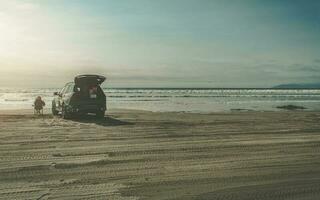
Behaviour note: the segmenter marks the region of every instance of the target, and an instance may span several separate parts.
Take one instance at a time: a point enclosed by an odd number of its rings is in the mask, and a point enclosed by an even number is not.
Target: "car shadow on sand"
[[[134,123],[120,120],[109,116],[106,116],[102,118],[97,118],[96,116],[92,115],[86,115],[84,116],[79,116],[72,119],[71,120],[76,122],[85,123],[93,123],[100,126],[119,126],[130,125],[134,125]]]

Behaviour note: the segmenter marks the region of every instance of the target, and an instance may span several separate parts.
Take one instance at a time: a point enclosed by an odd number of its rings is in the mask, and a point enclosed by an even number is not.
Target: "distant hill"
[[[310,84],[284,84],[278,85],[272,88],[283,89],[320,89],[320,83],[314,83]]]

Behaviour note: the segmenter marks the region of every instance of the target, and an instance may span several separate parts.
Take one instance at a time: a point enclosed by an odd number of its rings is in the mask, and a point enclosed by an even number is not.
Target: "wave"
[[[107,95],[108,98],[319,98],[320,100],[320,95]]]
[[[9,102],[22,102],[31,101],[28,99],[4,99],[4,101]]]

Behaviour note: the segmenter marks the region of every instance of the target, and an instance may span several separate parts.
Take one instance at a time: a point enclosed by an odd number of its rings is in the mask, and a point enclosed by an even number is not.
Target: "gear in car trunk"
[[[105,98],[104,92],[102,90],[100,86],[105,80],[106,78],[102,76],[96,75],[83,75],[75,77],[74,83],[75,81],[75,86],[80,95],[82,100],[88,100],[93,102],[98,100],[101,99]]]

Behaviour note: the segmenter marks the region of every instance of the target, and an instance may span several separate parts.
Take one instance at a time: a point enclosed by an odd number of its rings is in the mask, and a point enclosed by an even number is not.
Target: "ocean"
[[[221,89],[199,88],[186,88],[184,89],[178,88],[104,88],[107,98],[107,105],[108,109],[133,109],[166,112],[164,111],[183,112],[196,112],[200,113],[221,112],[225,112],[237,110],[244,111],[254,110],[255,111],[275,111],[279,110],[277,106],[291,105],[302,106],[309,110],[320,110],[320,89]],[[42,96],[45,102],[47,108],[51,108],[51,102],[53,98],[53,92],[61,90],[56,88],[28,89],[0,88],[0,110],[17,109],[27,109],[32,108],[33,101],[38,96]]]

